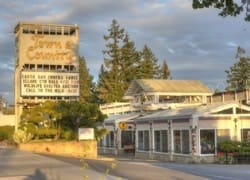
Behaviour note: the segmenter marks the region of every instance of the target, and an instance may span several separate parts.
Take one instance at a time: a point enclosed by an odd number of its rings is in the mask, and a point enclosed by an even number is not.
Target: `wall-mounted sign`
[[[92,128],[79,128],[78,130],[79,140],[93,140],[94,138],[94,129]]]
[[[34,35],[30,37],[25,41],[25,57],[29,60],[58,60],[63,61],[67,60],[68,61],[72,61],[76,54],[75,54],[77,49],[77,45],[73,40],[67,39],[61,39],[51,38],[51,36],[47,35]]]
[[[127,126],[126,122],[121,122],[119,123],[119,127],[122,131],[123,130],[127,129],[128,125]]]
[[[22,71],[20,80],[21,82],[21,96],[79,96],[79,73],[56,72],[38,72],[26,71]]]

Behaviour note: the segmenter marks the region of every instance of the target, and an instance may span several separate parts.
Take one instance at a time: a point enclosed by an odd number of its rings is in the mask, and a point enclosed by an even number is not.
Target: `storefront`
[[[135,145],[136,149],[135,156],[142,158],[158,159],[170,161],[195,162],[212,162],[216,161],[217,149],[217,144],[222,141],[228,140],[249,141],[250,139],[250,107],[234,103],[223,104],[217,104],[207,105],[185,108],[172,109],[161,111],[140,117],[135,119],[136,135],[136,141]]]

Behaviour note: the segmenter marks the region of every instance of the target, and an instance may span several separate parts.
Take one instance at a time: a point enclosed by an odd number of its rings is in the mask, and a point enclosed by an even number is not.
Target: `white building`
[[[228,99],[225,101],[213,103],[212,92],[205,86],[198,81],[180,80],[135,80],[130,86],[124,97],[130,100],[131,106],[136,109],[133,113],[127,113],[114,115],[110,115],[105,121],[103,125],[110,133],[100,142],[99,153],[123,153],[132,149],[136,157],[173,161],[196,162],[212,162],[216,161],[217,147],[217,143],[226,140],[250,141],[250,107],[242,104],[237,101],[237,96],[234,95],[234,99]]]

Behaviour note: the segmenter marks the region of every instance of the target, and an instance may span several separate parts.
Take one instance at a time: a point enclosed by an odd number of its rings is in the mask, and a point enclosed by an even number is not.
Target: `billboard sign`
[[[21,82],[21,96],[79,96],[79,73],[61,72],[42,72],[26,71],[22,71],[20,80]]]

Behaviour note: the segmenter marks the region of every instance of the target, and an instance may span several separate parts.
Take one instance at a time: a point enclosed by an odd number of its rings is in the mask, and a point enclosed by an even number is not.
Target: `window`
[[[176,153],[189,154],[190,152],[190,147],[189,134],[189,130],[174,130],[174,152]]]
[[[190,152],[189,143],[190,145],[189,138],[189,130],[183,130],[181,131],[182,137],[182,153],[185,154],[189,154]]]
[[[138,149],[142,151],[149,151],[149,131],[147,130],[143,131],[138,131]]]
[[[70,35],[75,35],[75,31],[76,32],[74,27],[70,27]]]
[[[114,132],[112,131],[111,130],[107,136],[106,134],[106,146],[109,147],[114,147]]]
[[[174,130],[174,152],[177,153],[181,153],[181,142],[180,137],[181,139],[180,132],[179,130]]]
[[[155,147],[154,147],[156,152],[168,152],[168,139],[167,130],[157,130],[155,131],[154,132],[154,143]]]
[[[70,27],[64,27],[64,35],[69,35],[70,32],[68,31],[70,31],[69,28]]]
[[[37,70],[43,70],[43,65],[41,64],[37,64]]]
[[[215,130],[211,129],[213,130],[200,130],[200,140],[201,154],[214,154],[215,152]]]
[[[249,143],[250,141],[250,129],[242,129],[241,131],[242,139],[241,137],[242,141],[242,142],[246,142]]]
[[[121,143],[122,149],[124,146],[125,145],[133,145],[134,143],[134,131],[122,131],[121,134]]]
[[[104,145],[103,138],[101,138],[99,142],[98,140],[98,147],[104,147]]]

